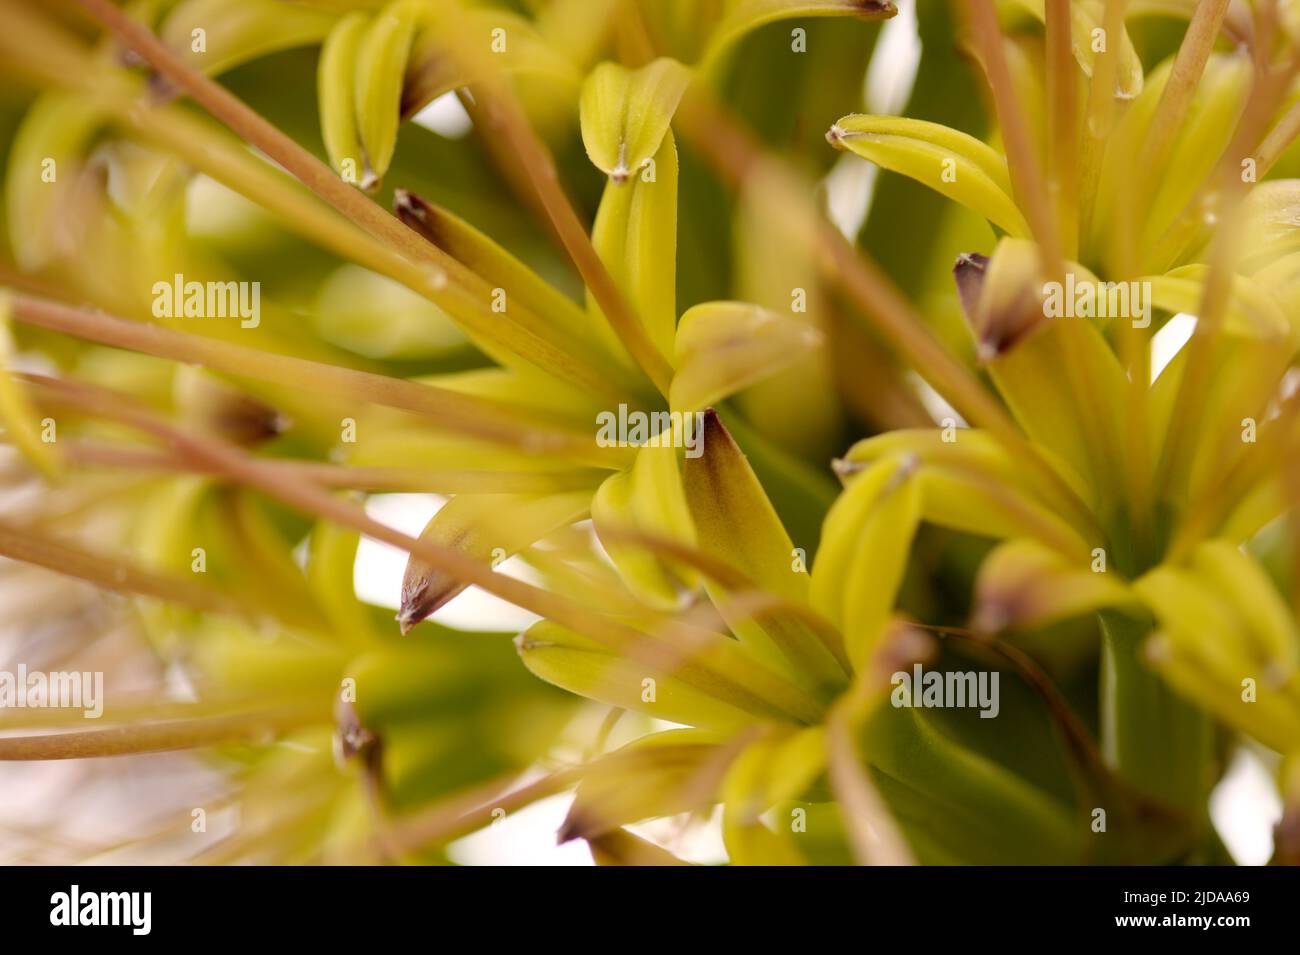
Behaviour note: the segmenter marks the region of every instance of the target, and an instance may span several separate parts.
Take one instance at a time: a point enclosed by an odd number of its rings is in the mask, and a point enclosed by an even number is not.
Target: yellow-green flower
[[[690,856],[645,824],[718,820],[728,860],[737,864],[1206,862],[1229,859],[1209,819],[1209,794],[1229,753],[1249,747],[1274,767],[1287,813],[1274,856],[1285,862],[1300,801],[1300,654],[1291,569],[1299,237],[1295,183],[1300,4],[1020,0],[917,4],[924,47],[912,100],[898,117],[853,112],[901,33],[875,48],[897,5],[866,0],[531,0],[527,3],[336,0],[79,0],[91,20],[74,23],[19,0],[0,0],[5,143],[0,295],[0,422],[15,454],[3,477],[17,504],[0,514],[0,554],[128,599],[113,604],[114,668],[149,672],[148,692],[110,688],[101,725],[55,709],[0,713],[0,759],[30,761],[188,750],[211,787],[201,814],[160,789],[156,825],[138,831],[134,850],[209,862],[454,862],[456,841],[549,796],[572,793],[560,841],[584,839],[599,864],[678,864]],[[475,587],[534,615],[522,633],[460,632],[429,618]],[[64,582],[48,612],[13,611],[15,627],[46,626],[73,660],[92,660],[99,635]],[[355,579],[362,536],[408,554],[397,615],[358,596]],[[383,524],[365,504],[386,491],[447,497],[418,538]],[[884,169],[861,238],[845,190],[856,155]],[[972,87],[958,50],[983,71],[991,97]],[[902,176],[955,201],[940,209]]]

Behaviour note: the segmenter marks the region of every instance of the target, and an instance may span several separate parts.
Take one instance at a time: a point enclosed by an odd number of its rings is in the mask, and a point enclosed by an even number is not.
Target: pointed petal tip
[[[580,838],[584,827],[569,814],[557,829],[556,834],[556,845],[562,845],[575,839]]]
[[[406,635],[413,629],[439,609],[441,602],[435,597],[430,596],[429,579],[419,579],[409,584],[404,583],[399,611],[395,618],[399,624],[402,635]]]
[[[414,221],[423,223],[428,219],[430,208],[427,203],[417,194],[401,187],[394,189],[393,209],[395,213],[400,220],[409,225]]]
[[[989,257],[976,253],[961,253],[957,258],[952,270],[962,310],[968,321],[974,324],[989,261]]]
[[[401,635],[406,636],[420,621],[409,608],[404,608],[402,611],[395,615],[394,619],[398,622]]]
[[[335,706],[335,730],[332,740],[333,753],[337,765],[342,766],[349,760],[372,749],[378,742],[378,736],[362,724],[353,704],[341,701]]]
[[[405,633],[437,612],[464,590],[465,586],[456,582],[440,572],[418,563],[410,563],[403,579],[401,591],[400,608],[397,618]]]
[[[900,616],[889,622],[885,633],[872,655],[871,668],[877,679],[887,685],[895,672],[909,667],[915,663],[928,663],[938,654],[938,643],[931,635]]]
[[[954,272],[968,268],[974,268],[981,272],[985,270],[989,261],[989,257],[979,253],[963,252],[958,255],[954,267]]]
[[[832,472],[841,480],[854,475],[863,470],[867,466],[862,462],[849,460],[842,458],[834,458],[831,463]]]

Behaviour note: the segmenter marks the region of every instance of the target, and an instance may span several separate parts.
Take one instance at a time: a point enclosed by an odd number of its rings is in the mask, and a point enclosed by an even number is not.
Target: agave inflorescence
[[[0,757],[31,760],[202,748],[222,775],[203,805],[238,810],[228,832],[186,847],[194,800],[174,796],[139,841],[185,859],[278,861],[443,860],[446,844],[538,799],[574,790],[560,838],[585,840],[601,863],[681,862],[638,823],[720,814],[732,863],[1193,861],[1226,857],[1208,818],[1208,792],[1241,742],[1288,759],[1300,749],[1300,646],[1286,565],[1295,403],[1286,377],[1299,342],[1294,161],[1300,8],[1290,3],[918,2],[923,53],[907,116],[847,115],[892,4],[857,0],[554,0],[532,3],[83,0],[47,9],[5,0],[4,68],[24,83],[6,153],[2,416],[25,478],[42,481],[35,505],[0,524],[0,553],[132,597],[113,609],[156,678],[140,693],[108,688],[105,730],[74,732],[60,711],[1,715]],[[881,177],[857,246],[830,222],[816,180],[835,162],[830,144],[957,201],[935,204],[901,177]],[[503,598],[539,618],[518,635],[459,632],[429,619],[470,586]],[[357,597],[352,577],[362,535],[408,552],[397,617]],[[983,709],[935,706],[898,679],[920,664],[953,674],[974,663],[994,688]],[[449,496],[417,539],[385,526],[361,505],[385,490]],[[1152,377],[1152,336],[1178,312],[1197,315],[1192,341]],[[469,120],[456,138],[405,121],[451,96]],[[1048,299],[1099,288],[1090,310],[1054,315]],[[989,80],[994,133],[969,85],[973,64]],[[1288,813],[1300,811],[1293,763],[1276,768]],[[1119,285],[1134,293],[1124,314],[1094,314]],[[530,569],[527,582],[497,569],[515,554]],[[15,340],[43,363],[14,367]],[[70,616],[65,645],[90,643]]]

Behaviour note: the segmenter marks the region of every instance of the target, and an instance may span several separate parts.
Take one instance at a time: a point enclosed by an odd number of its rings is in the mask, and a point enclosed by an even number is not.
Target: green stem
[[[1111,611],[1099,612],[1102,632],[1101,714],[1103,755],[1124,780],[1145,795],[1185,815],[1190,825],[1200,826],[1205,818],[1212,752],[1211,724],[1207,716],[1177,695],[1141,661],[1142,645],[1152,629],[1151,621]]]

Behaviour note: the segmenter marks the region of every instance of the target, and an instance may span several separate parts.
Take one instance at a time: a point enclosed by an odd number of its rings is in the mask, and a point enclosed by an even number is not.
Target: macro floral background
[[[1296,348],[1300,341],[1300,5],[1289,0],[501,0],[0,0],[4,236],[0,254],[0,417],[5,437],[0,535],[0,856],[5,862],[799,864],[1291,864],[1300,858],[1300,639],[1296,610]],[[103,674],[102,714],[2,696],[22,672]],[[993,706],[929,696],[899,677],[926,672],[993,685]],[[1100,290],[1062,314],[1047,304],[1060,288]]]

